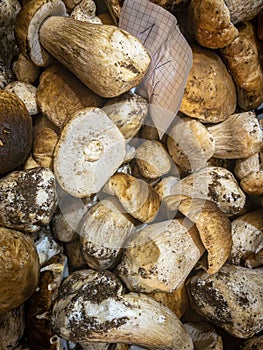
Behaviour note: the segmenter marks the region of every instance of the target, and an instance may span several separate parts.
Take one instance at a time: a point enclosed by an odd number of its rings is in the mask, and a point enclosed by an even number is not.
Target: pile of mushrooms
[[[219,0],[150,0],[176,16],[179,27],[192,49],[193,61],[179,111],[170,127],[162,137],[150,117],[148,99],[136,93],[136,87],[142,82],[152,60],[143,44],[134,36],[117,27],[123,0],[3,0],[0,4],[0,296],[0,349],[29,350],[129,350],[149,349],[154,350],[263,349],[263,196],[262,109],[263,99],[263,0]]]

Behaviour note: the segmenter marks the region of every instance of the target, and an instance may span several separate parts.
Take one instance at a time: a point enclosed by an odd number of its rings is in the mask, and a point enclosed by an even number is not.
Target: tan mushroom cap
[[[189,25],[193,27],[194,36],[199,43],[201,45],[209,48],[216,49],[224,47],[233,41],[238,35],[238,31],[232,23],[230,16],[230,12],[224,0],[217,0],[216,2],[212,0],[192,0],[189,6],[188,12],[189,18]]]
[[[230,255],[232,243],[231,232],[231,223],[227,216],[219,209],[215,203],[198,199],[188,199],[182,201],[179,207],[179,210],[192,221],[194,222],[199,232],[201,240],[208,253],[207,259],[208,267],[206,273],[213,274],[219,271]]]
[[[104,192],[116,196],[122,205],[126,212],[141,221],[147,223],[151,222],[155,218],[158,213],[160,205],[160,200],[158,195],[154,189],[144,181],[127,174],[123,173],[117,173],[112,176],[108,182],[104,187]]]
[[[29,1],[23,6],[16,19],[15,29],[16,41],[21,53],[28,59],[32,61],[36,66],[48,66],[51,62],[51,58],[49,54],[42,46],[39,40],[39,31],[41,26],[46,19],[50,16],[67,16],[66,8],[63,1],[59,0],[37,0],[33,2]]]
[[[187,79],[186,85],[182,102],[180,107],[180,111],[190,117],[198,119],[205,123],[217,123],[226,119],[232,114],[233,114],[236,108],[236,89],[231,76],[218,54],[212,51],[199,47],[195,46],[192,47],[193,55],[193,64]]]
[[[263,195],[263,170],[259,170],[257,171],[253,171],[251,172],[241,179],[240,184],[241,187],[245,193],[255,196],[256,195]]]
[[[38,130],[37,130],[34,136],[33,145],[33,157],[40,166],[48,168],[53,169],[53,162],[54,152],[56,144],[58,141],[58,136],[55,131],[49,128],[45,127],[42,128]]]
[[[36,66],[30,61],[21,53],[20,53],[16,61],[15,60],[12,66],[13,71],[18,81],[26,83],[34,83],[37,78],[39,74],[39,67]]]
[[[166,143],[167,145],[168,151],[175,163],[187,170],[194,171],[206,166],[207,166],[207,160],[213,156],[215,149],[215,143],[212,135],[202,123],[193,119],[184,117],[179,119],[177,119],[173,125],[168,131],[168,135]]]
[[[0,281],[1,285],[0,298],[1,300],[0,313],[6,312],[15,308],[22,304],[33,294],[38,283],[39,273],[39,263],[38,256],[33,243],[32,239],[21,232],[1,227],[0,230]]]

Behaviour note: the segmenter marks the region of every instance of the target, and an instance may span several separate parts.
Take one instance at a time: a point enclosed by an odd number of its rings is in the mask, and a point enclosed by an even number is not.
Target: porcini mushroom
[[[57,180],[62,188],[70,194],[76,197],[86,197],[99,191],[105,184],[123,162],[126,153],[125,140],[123,136],[115,124],[107,117],[106,113],[98,108],[86,108],[74,114],[68,121],[61,132],[59,140],[56,146],[54,157],[54,170]]]
[[[25,308],[23,304],[22,305],[14,309],[1,314],[0,317],[0,329],[1,347],[4,349],[14,348],[22,337],[24,333],[25,329]]]
[[[34,135],[33,146],[33,157],[39,165],[46,168],[53,169],[53,162],[54,152],[56,144],[58,141],[58,136],[54,130],[46,127],[44,127],[37,130],[36,131]]]
[[[184,349],[193,350],[193,345],[190,337],[183,326],[181,322],[173,312],[153,299],[143,294],[140,295],[135,293],[123,294],[123,290],[118,280],[108,271],[101,273],[95,272],[91,270],[82,270],[71,275],[63,282],[59,296],[54,305],[52,315],[52,322],[55,332],[60,336],[71,341],[84,342],[90,341],[97,342],[122,343],[135,344],[143,347],[155,349]]]
[[[153,292],[170,292],[180,287],[184,282],[190,272],[204,252],[204,248],[200,240],[198,232],[194,224],[185,220],[176,219],[159,222],[149,225],[139,231],[132,236],[128,243],[121,262],[117,268],[120,277],[131,291],[144,292],[148,293]]]

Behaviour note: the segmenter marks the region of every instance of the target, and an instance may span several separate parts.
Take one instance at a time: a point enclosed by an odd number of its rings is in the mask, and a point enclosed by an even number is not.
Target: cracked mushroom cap
[[[0,298],[1,302],[0,309],[0,313],[4,313],[17,307],[24,303],[34,292],[37,286],[39,277],[39,259],[32,239],[21,232],[2,227],[0,227],[0,281],[1,285]]]
[[[220,210],[216,204],[210,201],[205,201],[198,199],[188,199],[182,201],[179,207],[179,210],[192,221],[194,222],[199,232],[201,240],[208,253],[207,260],[208,267],[206,273],[213,274],[219,271],[230,255],[232,243],[231,230],[231,223],[227,216]]]
[[[204,272],[200,272],[189,280],[187,287],[192,305],[195,311],[212,323],[222,328],[231,335],[235,337],[246,339],[251,337],[263,329],[263,306],[263,279],[262,277],[263,269],[259,268],[251,270],[247,268],[225,264],[216,274],[210,275]]]
[[[31,150],[32,138],[32,120],[23,102],[15,95],[6,91],[0,91],[0,174],[6,173],[14,169],[23,163],[27,158]]]
[[[60,137],[55,149],[54,160],[54,170],[57,181],[64,190],[73,196],[82,198],[89,196],[97,192],[102,188],[123,162],[126,152],[125,139],[117,127],[108,117],[105,112],[97,108],[86,108],[74,114],[71,119],[67,121],[60,135]]]
[[[161,222],[149,225],[134,234],[128,242],[123,258],[117,268],[120,277],[131,291],[143,292],[147,293],[156,292],[170,292],[181,287],[190,272],[204,252],[204,248],[200,240],[196,226],[186,220],[175,219]]]
[[[235,85],[230,74],[218,54],[212,51],[199,47],[196,46],[192,47],[193,55],[193,64],[189,73],[180,109],[180,111],[190,117],[195,118],[205,123],[218,123],[228,118],[235,111],[237,102]]]
[[[171,349],[193,350],[193,345],[190,337],[181,322],[173,312],[153,299],[145,295],[133,293],[123,294],[123,290],[120,283],[114,275],[110,271],[101,272],[97,272],[90,270],[83,270],[76,272],[68,277],[61,286],[60,295],[54,305],[52,315],[52,322],[55,332],[60,336],[71,341],[83,343],[88,342],[101,342],[133,344],[148,348],[173,350]]]

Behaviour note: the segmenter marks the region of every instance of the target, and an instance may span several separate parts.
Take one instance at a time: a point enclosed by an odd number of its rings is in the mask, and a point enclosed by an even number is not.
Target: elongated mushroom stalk
[[[209,132],[213,135],[215,143],[215,152],[213,156],[214,158],[233,159],[244,158],[249,157],[258,152],[259,152],[262,145],[262,131],[260,127],[259,123],[254,112],[243,112],[245,113],[234,114],[224,121],[224,122],[208,127]]]
[[[27,304],[27,312],[26,316],[27,334],[30,346],[37,348],[38,344],[47,349],[54,349],[55,339],[53,338],[54,334],[50,326],[50,316],[51,306],[55,299],[57,298],[60,285],[65,275],[67,267],[66,262],[66,257],[61,254],[53,257],[49,260],[45,267],[40,270],[40,276],[38,288],[29,300]],[[58,338],[56,342],[59,342]]]
[[[263,209],[256,209],[258,210],[251,211],[243,215],[238,217],[232,221],[232,239],[233,243],[232,247],[228,261],[231,264],[243,266],[246,265],[247,259],[250,259],[250,256],[259,252],[263,249]]]
[[[200,272],[189,280],[188,289],[192,305],[198,313],[214,324],[222,328],[233,336],[246,339],[261,331],[263,327],[262,320],[263,316],[262,312],[263,296],[263,282],[262,275],[263,269],[259,268],[253,270],[242,267],[226,264],[221,268],[219,272],[213,275],[209,275],[204,272]]]
[[[24,304],[12,310],[5,312],[0,315],[0,331],[1,345],[2,349],[7,349],[14,348],[22,337],[24,333],[25,327],[25,311]]]
[[[137,148],[135,156],[137,165],[142,176],[151,179],[155,179],[162,176],[166,174],[170,171],[171,167],[172,161],[161,142],[148,140],[145,141]]]
[[[236,109],[236,89],[231,76],[219,55],[212,51],[196,46],[192,46],[193,58],[193,62],[186,84],[182,101],[180,108],[180,111],[190,117],[197,119],[205,123],[218,123],[228,118]]]
[[[204,252],[204,248],[200,240],[198,232],[194,224],[186,220],[176,219],[174,220],[169,220],[149,225],[133,235],[128,243],[123,257],[121,262],[117,267],[120,277],[126,284],[129,290],[148,293],[153,292],[170,292],[180,287],[184,282],[190,272]]]
[[[33,4],[29,3],[25,4],[17,17],[16,24],[16,35],[18,44],[22,53],[28,56],[36,65],[45,66],[48,64],[50,57],[47,51],[76,75],[81,81],[95,92],[104,97],[112,97],[117,96],[125,92],[138,85],[142,80],[150,64],[150,57],[141,42],[129,33],[111,25],[100,25],[83,22],[70,18],[66,18],[66,9],[64,3],[60,0],[37,0]]]
[[[198,199],[188,199],[182,201],[179,207],[179,210],[192,221],[194,222],[199,232],[201,240],[208,253],[207,260],[208,264],[207,273],[212,274],[218,272],[230,255],[232,243],[231,232],[231,223],[227,216],[219,209],[215,203]]]
[[[100,190],[123,162],[126,153],[125,140],[123,136],[117,127],[108,117],[105,112],[97,108],[86,108],[74,114],[67,122],[62,131],[58,142],[56,146],[54,157],[54,171],[57,179],[61,187],[67,192],[73,196],[82,198],[92,195]]]
[[[238,37],[230,44],[223,49],[221,51],[222,56],[234,80],[237,89],[238,105],[242,110],[247,111],[257,108],[263,101],[263,70],[259,58],[258,43],[256,37],[255,30],[251,22],[243,22],[238,25],[239,33]]]
[[[184,325],[189,333],[191,337],[194,344],[195,350],[223,350],[223,342],[221,337],[217,334],[215,329],[211,324],[203,322],[199,322],[201,323],[185,323]]]
[[[117,173],[112,176],[103,189],[106,193],[116,196],[120,202],[127,213],[131,215],[135,218],[143,222],[148,223],[154,220],[154,219],[158,213],[160,205],[160,200],[158,195],[154,189],[144,181],[136,178],[130,175],[123,173]]]
[[[128,92],[119,96],[108,100],[102,109],[105,111],[108,116],[118,127],[124,136],[127,141],[133,138],[137,133],[141,127],[148,113],[148,100],[143,97],[131,92]]]
[[[104,99],[94,93],[71,73],[61,65],[57,64],[53,64],[47,68],[41,73],[37,90],[37,102],[40,109],[44,116],[58,128],[61,129],[65,123],[74,113],[87,107],[102,107],[104,103]]]
[[[207,160],[213,156],[215,149],[215,143],[212,135],[204,125],[197,120],[183,117],[185,118],[176,118],[174,124],[168,131],[168,135],[166,143],[167,145],[168,151],[175,163],[188,171],[195,171],[207,166]]]
[[[73,274],[66,279],[62,285],[59,298],[55,302],[52,315],[52,322],[55,332],[60,336],[66,339],[77,342],[85,342],[89,341],[96,342],[123,343],[133,344],[152,349],[189,349],[193,350],[193,345],[190,337],[183,326],[181,322],[173,312],[146,295],[133,293],[127,294],[123,294],[123,290],[118,280],[108,271],[101,273],[95,272],[91,270],[83,270]]]
[[[3,313],[13,309],[21,305],[33,294],[38,283],[39,273],[39,263],[38,256],[31,238],[20,232],[2,227],[0,227],[0,280],[1,286],[0,296],[1,302],[0,309],[0,313]]]
[[[117,200],[114,201],[114,198],[110,197],[102,200],[97,204],[90,208],[90,209],[82,220],[79,233],[82,253],[87,263],[90,267],[98,270],[111,268],[116,263],[122,252],[127,240],[134,230],[134,226],[122,209]]]
[[[232,173],[227,169],[220,167],[207,167],[189,175],[171,186],[169,200],[168,202],[170,211],[178,209],[179,204],[182,199],[193,198],[209,200],[217,204],[217,205],[221,211],[229,216],[239,213],[243,208],[245,204],[245,195],[238,185],[238,184]]]
[[[52,170],[53,168],[53,162],[55,147],[58,141],[58,136],[54,130],[46,127],[45,127],[36,131],[34,136],[33,145],[33,157],[40,166],[43,167],[48,168]]]

